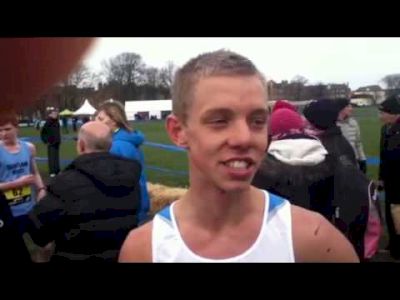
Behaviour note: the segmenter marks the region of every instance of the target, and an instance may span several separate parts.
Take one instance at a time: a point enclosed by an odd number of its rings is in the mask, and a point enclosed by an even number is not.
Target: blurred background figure
[[[321,100],[314,101],[308,104],[303,111],[305,117],[311,127],[311,131],[307,132],[313,135],[316,135],[321,141],[328,153],[332,155],[344,163],[353,165],[358,167],[358,165],[354,151],[350,144],[343,135],[336,123],[338,119],[339,111],[338,105],[331,99],[319,99]]]
[[[346,98],[335,99],[339,112],[338,117],[337,124],[341,130],[343,135],[351,145],[354,151],[356,159],[358,163],[360,169],[365,175],[367,172],[367,166],[366,157],[361,140],[361,136],[360,129],[358,122],[352,116],[353,109],[350,103],[350,99]]]
[[[381,133],[380,154],[380,164],[379,177],[381,186],[385,191],[385,214],[389,237],[389,242],[388,249],[392,257],[396,259],[400,259],[400,177],[398,173],[400,169],[400,95],[389,96],[378,108],[380,112],[380,118],[383,124]]]
[[[45,123],[41,131],[41,138],[43,143],[47,145],[48,155],[48,163],[49,173],[50,177],[53,177],[60,172],[59,149],[60,151],[61,138],[60,127],[58,115],[58,110],[55,109],[51,110]]]
[[[64,116],[61,119],[62,123],[63,131],[64,134],[68,134],[69,133],[68,124],[68,118]]]

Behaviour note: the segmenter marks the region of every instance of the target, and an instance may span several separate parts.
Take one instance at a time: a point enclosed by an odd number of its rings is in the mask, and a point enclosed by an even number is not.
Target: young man
[[[12,213],[15,218],[20,231],[21,235],[25,232],[25,228],[28,214],[32,209],[35,204],[36,200],[41,199],[46,193],[44,185],[35,161],[36,149],[34,145],[28,142],[25,142],[18,139],[18,120],[16,114],[12,112],[5,112],[0,114],[0,189],[4,194],[11,208]]]
[[[359,168],[366,175],[367,169],[366,156],[364,152],[363,146],[361,140],[360,128],[356,119],[352,117],[353,108],[350,103],[350,99],[346,98],[340,98],[335,100],[338,107],[339,113],[337,123],[338,126],[341,130],[343,135],[353,148],[357,162],[358,162]]]
[[[400,95],[389,96],[384,102],[379,105],[380,118],[384,126],[382,127],[380,147],[380,161],[379,178],[385,190],[385,214],[389,237],[389,248],[391,256],[396,259],[400,259],[400,184],[400,180],[398,174],[400,167]]]
[[[190,61],[177,72],[172,91],[173,103],[173,114],[168,117],[166,123],[167,131],[174,143],[188,150],[190,185],[187,193],[179,200],[157,214],[153,220],[129,234],[121,250],[119,262],[305,262],[309,261],[352,262],[359,261],[350,243],[327,221],[320,215],[289,204],[286,200],[251,186],[251,181],[263,158],[267,144],[267,97],[264,78],[251,61],[235,53],[222,50],[201,55]]]

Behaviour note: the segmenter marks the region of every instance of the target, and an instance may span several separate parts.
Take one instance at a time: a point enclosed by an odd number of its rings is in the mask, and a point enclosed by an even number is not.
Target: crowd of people
[[[80,128],[76,142],[77,157],[61,172],[59,162],[61,136],[57,111],[51,111],[41,133],[41,139],[47,145],[50,180],[44,184],[35,162],[36,147],[19,139],[17,113],[8,111],[0,114],[0,239],[8,242],[1,257],[7,260],[31,261],[32,251],[28,251],[25,237],[29,236],[37,247],[38,254],[52,249],[51,261],[178,262],[350,262],[369,261],[377,251],[382,225],[377,197],[377,189],[385,189],[385,215],[389,236],[388,250],[393,258],[400,259],[400,203],[396,172],[400,163],[400,96],[390,96],[378,107],[384,125],[382,129],[379,183],[367,177],[367,161],[362,145],[359,125],[353,117],[349,99],[319,99],[308,104],[301,113],[289,101],[279,100],[269,113],[265,77],[249,59],[231,51],[219,50],[194,57],[177,71],[172,88],[173,111],[166,119],[166,130],[173,143],[188,150],[190,187],[178,199],[152,216],[144,156],[141,146],[146,138],[141,132],[133,129],[127,120],[123,105],[117,101],[103,103],[98,109],[93,121],[88,121]]]

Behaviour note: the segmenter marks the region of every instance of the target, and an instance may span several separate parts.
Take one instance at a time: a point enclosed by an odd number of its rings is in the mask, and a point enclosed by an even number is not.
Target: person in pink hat
[[[339,163],[334,155],[330,155],[319,139],[304,132],[306,123],[300,114],[288,108],[281,108],[274,111],[271,115],[268,123],[271,141],[267,152],[261,165],[253,178],[252,185],[278,195],[289,200],[291,204],[315,211],[321,214],[341,231],[347,237],[354,247],[360,259],[364,259],[364,248],[363,244],[367,217],[361,208],[368,206],[368,181],[359,170]],[[345,178],[353,178],[351,183]]]

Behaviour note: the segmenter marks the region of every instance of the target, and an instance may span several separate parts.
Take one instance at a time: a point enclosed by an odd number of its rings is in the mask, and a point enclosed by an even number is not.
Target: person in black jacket
[[[305,107],[303,111],[305,117],[310,124],[317,129],[315,132],[328,152],[330,154],[343,163],[358,167],[358,163],[353,148],[343,135],[340,128],[336,124],[341,107],[332,99],[321,99],[312,102]]]
[[[293,204],[320,213],[331,222],[347,237],[354,247],[360,259],[364,259],[364,238],[368,213],[368,188],[369,180],[355,166],[343,164],[327,151],[320,141],[315,137],[309,135],[304,132],[305,124],[301,116],[295,111],[284,108],[274,111],[271,115],[269,123],[269,132],[272,139],[263,161],[252,182],[254,186],[264,189],[288,199]],[[353,178],[350,183],[347,178]]]
[[[385,214],[389,237],[389,248],[391,256],[396,259],[400,259],[400,178],[398,173],[400,169],[400,95],[394,95],[389,97],[379,105],[380,118],[384,124],[381,131],[380,152],[380,161],[379,178],[385,191]]]
[[[140,201],[139,182],[141,168],[139,162],[115,156],[108,153],[112,142],[112,133],[107,126],[99,122],[89,122],[81,127],[78,137],[77,150],[80,156],[71,163],[65,170],[55,177],[48,187],[47,195],[35,206],[30,215],[31,223],[28,231],[36,244],[42,247],[53,241],[55,242],[55,252],[50,261],[84,260],[89,261],[117,261],[120,248],[129,231],[137,226],[137,212]]]
[[[11,212],[10,206],[6,200],[5,196],[0,191],[0,265],[11,263],[24,263],[31,262],[30,255],[23,240],[18,229],[18,226]]]
[[[41,138],[43,142],[47,145],[48,153],[48,164],[50,177],[53,177],[60,172],[59,151],[61,141],[60,126],[58,116],[58,110],[52,110],[49,115],[49,116],[44,125],[41,132]]]

